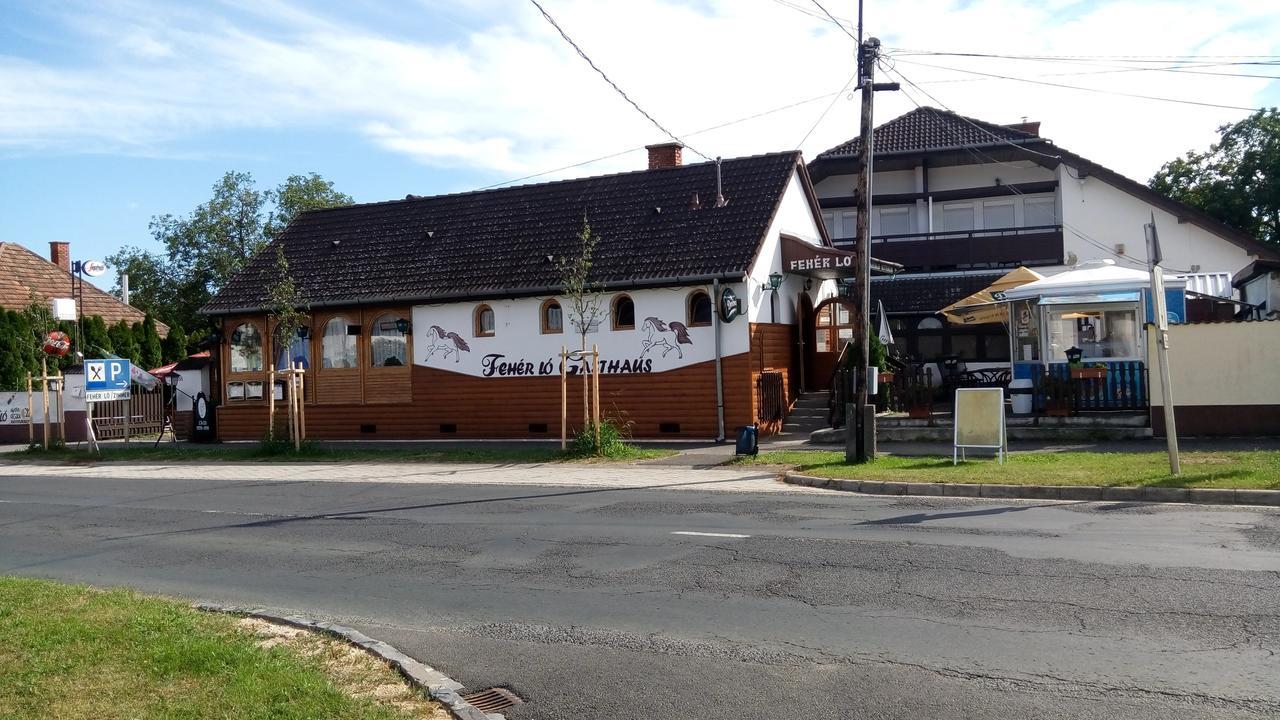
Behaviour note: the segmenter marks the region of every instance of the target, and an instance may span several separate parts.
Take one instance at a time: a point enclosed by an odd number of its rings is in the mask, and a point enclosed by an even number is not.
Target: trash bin
[[[736,447],[736,455],[758,455],[758,429],[755,425],[738,428]]]
[[[1033,401],[1033,380],[1024,378],[1012,380],[1009,384],[1008,389],[1012,404],[1012,413],[1020,415],[1026,415],[1032,413]]]

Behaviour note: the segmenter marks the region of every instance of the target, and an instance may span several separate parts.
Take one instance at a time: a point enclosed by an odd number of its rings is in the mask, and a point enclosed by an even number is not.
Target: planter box
[[[931,407],[924,405],[919,406],[910,406],[908,409],[908,417],[914,419],[928,419],[932,416]]]
[[[1108,374],[1108,368],[1073,368],[1069,370],[1071,379],[1106,379]]]
[[[895,378],[895,373],[891,372],[883,372],[879,374],[879,382],[885,384],[892,383]]]

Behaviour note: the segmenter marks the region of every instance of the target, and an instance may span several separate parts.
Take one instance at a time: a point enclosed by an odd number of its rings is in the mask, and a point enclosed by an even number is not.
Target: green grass
[[[977,483],[1002,484],[1133,486],[1280,489],[1280,452],[1254,451],[1228,452],[1187,452],[1182,454],[1182,474],[1177,477],[1170,476],[1167,455],[1163,453],[1093,453],[1089,452],[1021,453],[1008,456],[1003,467],[992,458],[972,459],[953,467],[951,457],[917,457],[883,456],[866,465],[845,464],[843,452],[815,451],[765,452],[737,462],[785,467],[807,475],[836,478],[929,483]]]
[[[398,710],[344,694],[326,676],[318,660],[300,656],[282,647],[260,648],[252,635],[236,627],[234,617],[198,612],[178,602],[142,596],[123,590],[103,591],[45,581],[0,577],[0,717],[12,720],[130,718],[173,720],[271,718],[275,720],[307,720],[333,718],[361,720],[399,720],[409,717]]]
[[[256,462],[415,462],[502,463],[633,461],[663,457],[675,454],[672,450],[640,448],[630,445],[613,449],[603,457],[583,456],[561,453],[557,448],[541,447],[446,448],[437,449],[417,447],[396,448],[376,447],[371,448],[307,445],[296,453],[289,447],[251,443],[228,445],[161,444],[158,448],[148,444],[103,446],[100,457],[80,448],[26,449],[0,454],[0,459],[18,461],[46,460],[84,463],[108,461],[157,462],[186,461]]]

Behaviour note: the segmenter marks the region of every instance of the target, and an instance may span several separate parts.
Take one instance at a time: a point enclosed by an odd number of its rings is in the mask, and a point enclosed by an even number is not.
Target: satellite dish
[[[108,268],[104,262],[96,260],[90,260],[82,263],[82,271],[91,277],[97,277],[103,275]]]

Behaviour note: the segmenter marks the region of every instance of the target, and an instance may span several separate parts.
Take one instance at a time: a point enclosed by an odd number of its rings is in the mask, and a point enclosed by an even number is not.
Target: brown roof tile
[[[11,243],[0,243],[0,307],[12,310],[21,310],[30,304],[32,294],[44,301],[59,297],[73,297],[72,288],[73,277],[55,264],[23,246]],[[123,319],[131,323],[143,321],[145,314],[86,281],[83,286],[82,311],[84,316],[100,315],[107,324],[113,324]],[[157,321],[157,331],[162,337],[168,334],[168,326]]]

